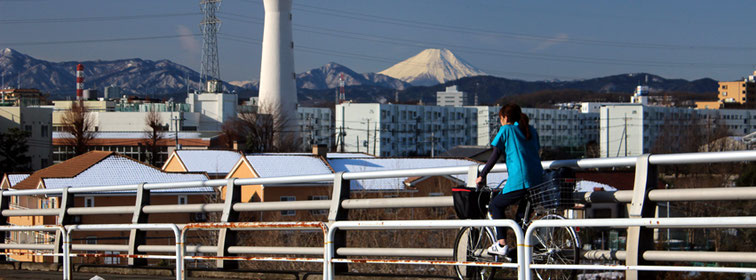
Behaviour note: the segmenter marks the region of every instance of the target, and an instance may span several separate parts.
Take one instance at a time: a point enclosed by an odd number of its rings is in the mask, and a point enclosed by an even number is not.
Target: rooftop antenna
[[[222,22],[216,17],[216,13],[219,9],[222,0],[201,0],[200,3],[201,10],[204,14],[200,26],[203,37],[202,57],[200,71],[200,88],[209,80],[220,80],[220,75],[217,42],[217,33]]]

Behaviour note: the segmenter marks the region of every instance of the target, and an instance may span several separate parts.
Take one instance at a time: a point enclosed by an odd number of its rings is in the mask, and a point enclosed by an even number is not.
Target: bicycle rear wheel
[[[486,249],[492,245],[496,240],[492,228],[484,227],[463,227],[458,233],[455,242],[455,246],[453,252],[453,259],[457,261],[490,262],[499,262],[499,257],[495,255],[490,255],[486,253]],[[457,265],[455,270],[459,279],[472,279],[487,280],[492,279],[497,269],[493,267]]]
[[[554,227],[552,228],[539,228],[534,231],[533,237],[533,253],[532,262],[536,264],[579,264],[580,241],[578,236],[573,227]],[[547,280],[576,279],[577,274],[577,270],[553,269],[534,269],[534,274],[536,279]],[[565,219],[564,217],[554,214],[549,214],[537,220],[548,220]]]

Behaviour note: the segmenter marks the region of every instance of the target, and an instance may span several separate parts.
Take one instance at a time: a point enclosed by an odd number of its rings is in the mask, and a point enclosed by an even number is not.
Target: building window
[[[104,264],[108,264],[115,265],[120,264],[120,258],[118,257],[105,257],[104,260]],[[105,254],[108,255],[116,255],[120,253],[121,252],[111,251],[106,251]]]
[[[42,125],[40,126],[41,130],[40,131],[41,137],[48,137],[48,131],[49,129],[47,125]]]
[[[180,205],[184,205],[188,203],[187,196],[178,196],[178,204]]]
[[[95,236],[88,236],[85,238],[86,244],[97,244],[97,237]],[[93,254],[97,251],[87,251],[88,254]]]
[[[326,195],[314,195],[309,197],[309,200],[329,200],[329,197]],[[324,215],[328,214],[328,210],[312,210],[309,212],[313,215]]]
[[[95,206],[94,201],[95,203],[94,197],[85,197],[84,202],[84,207],[93,207]]]
[[[24,129],[26,129],[24,130],[31,133],[32,131],[32,126],[30,125],[25,125]]]
[[[294,216],[296,213],[296,211],[292,210],[283,210],[285,211],[281,211],[281,215],[284,216]],[[280,199],[280,201],[296,201],[296,197],[294,196],[281,196]]]

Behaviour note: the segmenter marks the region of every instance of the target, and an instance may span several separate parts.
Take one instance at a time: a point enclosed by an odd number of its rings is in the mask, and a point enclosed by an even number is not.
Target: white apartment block
[[[664,133],[668,133],[687,125],[695,125],[699,127],[706,127],[712,130],[717,126],[723,125],[731,136],[743,136],[756,131],[756,110],[740,110],[732,109],[710,110],[699,110],[688,108],[645,106],[640,104],[628,104],[609,104],[601,107],[599,138],[601,157],[612,157],[635,156],[651,152],[657,139]],[[669,135],[674,140],[683,141],[686,139],[676,139],[677,135]],[[695,123],[689,123],[695,119]]]
[[[584,113],[580,110],[564,109],[532,108],[522,108],[523,113],[527,115],[530,119],[529,124],[533,126],[537,131],[539,135],[539,140],[543,148],[559,148],[564,147],[579,148],[592,141],[598,141],[598,122],[599,114],[588,112]],[[497,106],[474,106],[477,110],[478,121],[478,146],[488,146],[500,127],[499,117],[498,113],[501,107]]]
[[[393,104],[363,103],[343,103],[335,106],[335,120],[336,150],[342,152],[363,152],[383,157],[423,155],[435,155],[459,145],[474,145],[478,142],[477,137],[477,109],[468,107],[451,107]]]
[[[41,106],[0,106],[0,132],[6,133],[10,128],[19,128],[30,133],[30,135],[27,139],[28,149],[27,155],[31,158],[31,164],[29,168],[36,170],[49,166],[52,162],[52,108]],[[0,160],[6,160],[1,155]]]
[[[436,106],[447,106],[460,107],[470,105],[472,105],[469,94],[458,90],[456,85],[446,87],[445,91],[440,91],[436,93],[437,99]]]
[[[334,144],[334,138],[333,115],[330,108],[308,107],[297,107],[298,117],[298,125],[302,139],[303,150],[310,149],[311,145],[327,145],[330,151]]]

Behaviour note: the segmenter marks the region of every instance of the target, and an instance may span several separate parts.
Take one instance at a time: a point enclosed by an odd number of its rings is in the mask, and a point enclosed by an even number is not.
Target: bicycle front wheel
[[[532,262],[535,264],[579,264],[580,243],[579,238],[573,227],[554,227],[552,228],[539,228],[535,230],[532,239],[533,249]],[[534,269],[534,273],[537,279],[546,280],[576,279],[577,270],[555,269]],[[549,214],[537,220],[552,220],[565,219],[564,217],[554,214]]]
[[[455,240],[455,246],[453,252],[453,259],[457,261],[486,262],[499,262],[499,257],[494,255],[489,255],[486,251],[496,240],[492,228],[484,227],[463,227],[459,232]],[[455,270],[459,279],[473,279],[486,280],[493,279],[496,269],[493,267],[478,266],[456,265]]]

